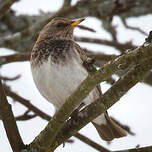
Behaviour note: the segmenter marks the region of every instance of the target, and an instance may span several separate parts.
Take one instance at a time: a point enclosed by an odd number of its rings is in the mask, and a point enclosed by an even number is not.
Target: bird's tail
[[[95,119],[92,121],[94,122],[92,122],[98,132],[100,137],[104,140],[106,141],[110,141],[114,139],[115,138],[119,138],[123,137],[127,135],[124,129],[123,129],[110,118],[107,113],[103,113],[105,114],[102,114]]]

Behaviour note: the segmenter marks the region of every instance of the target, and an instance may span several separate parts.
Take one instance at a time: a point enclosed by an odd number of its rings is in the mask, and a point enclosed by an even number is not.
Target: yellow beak
[[[79,24],[86,19],[83,18],[81,19],[77,19],[79,20],[72,21],[71,26],[74,27],[78,26],[78,24]]]

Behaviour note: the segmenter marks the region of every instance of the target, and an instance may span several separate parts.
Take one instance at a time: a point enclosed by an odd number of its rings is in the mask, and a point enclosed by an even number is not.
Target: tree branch
[[[6,13],[13,3],[17,1],[18,0],[4,0],[4,2],[3,0],[1,4],[0,2],[0,18]]]
[[[116,152],[152,152],[152,146],[148,146],[146,147],[139,148],[129,149],[117,151],[113,151]]]
[[[30,101],[20,96],[14,92],[9,89],[8,87],[4,86],[5,88],[6,95],[9,96],[17,101],[28,108],[30,110],[37,114],[42,118],[46,120],[50,120],[51,117],[45,113],[43,112],[39,109],[30,103]]]
[[[31,104],[29,100],[26,99],[11,91],[8,87],[4,86],[6,91],[7,96],[9,96],[15,100],[16,101],[17,101],[28,108],[31,112],[32,111],[38,116],[45,120],[49,121],[51,118],[52,117],[47,114],[43,112],[39,109]],[[83,142],[87,144],[88,144],[94,148],[98,150],[99,149],[103,149],[105,148],[100,145],[96,143],[90,139],[84,136],[79,133],[78,133],[74,136]],[[26,118],[28,119],[29,117],[23,118],[23,116],[21,117],[17,117],[16,120],[21,119],[26,119]],[[32,116],[34,116],[33,114]]]
[[[54,148],[52,145],[53,149],[54,149],[60,145],[61,143],[65,141],[83,127],[98,116],[102,113],[104,112],[114,104],[130,89],[139,82],[142,81],[147,71],[148,72],[152,67],[152,59],[150,59],[141,62],[127,73],[126,75],[118,80],[102,97],[86,107],[81,111],[78,114],[77,118],[71,119],[69,119],[67,123],[64,125],[62,129],[59,133],[56,138],[57,141],[55,142],[54,140]]]
[[[1,76],[0,74],[0,79],[4,81],[13,81],[19,79],[21,76],[22,75],[18,75],[14,77],[9,78],[11,77]]]
[[[28,53],[17,53],[10,55],[0,56],[0,65],[6,64],[14,62],[29,61],[30,57],[30,52],[26,52]]]
[[[24,149],[24,145],[19,133],[16,123],[11,107],[11,106],[8,102],[5,95],[2,84],[1,79],[0,81],[0,94],[1,92],[0,97],[0,113],[2,121],[3,121],[4,127],[6,131],[7,136],[13,151],[15,152],[19,152],[23,147]]]
[[[112,74],[121,68],[125,67],[131,64],[132,63],[136,64],[142,62],[143,60],[151,58],[152,54],[152,45],[148,45],[142,46],[117,58],[106,64],[92,75],[87,77],[76,90],[66,101],[56,114],[54,116],[51,120],[46,127],[37,137],[31,144],[32,147],[37,148],[41,148],[47,150],[50,148],[51,144],[55,141],[55,137],[59,131],[65,123],[65,121],[69,118],[76,106],[80,104],[80,103],[89,93],[96,85],[110,77]],[[47,139],[49,138],[50,140]]]
[[[95,148],[97,150],[101,152],[111,152],[109,150],[105,148],[100,145],[96,144],[94,141],[89,139],[83,135],[78,133],[77,132],[74,136],[80,140],[83,141],[85,141],[86,144],[90,145],[90,146]]]
[[[133,30],[135,30],[146,36],[148,36],[148,34],[144,31],[141,29],[137,27],[133,27],[127,24],[126,20],[122,18],[121,17],[122,22],[126,28]]]
[[[36,114],[29,114],[30,110],[28,110],[23,113],[23,114],[16,117],[15,118],[16,122],[17,121],[29,120],[36,117],[38,115]]]
[[[110,46],[115,48],[119,50],[123,53],[124,52],[128,49],[134,48],[137,47],[133,45],[130,41],[122,44],[123,43],[115,42],[117,41],[104,40],[96,38],[81,37],[75,37],[75,40],[79,42],[86,42],[98,44],[103,45]]]
[[[82,25],[78,25],[77,27],[83,30],[84,30],[91,32],[95,32],[93,33],[97,32],[92,28]]]
[[[117,5],[115,1],[107,0],[105,4],[105,2],[100,0],[96,0],[95,2],[91,0],[82,0],[84,1],[79,1],[73,6],[67,7],[66,9],[62,9],[62,8],[57,12],[52,15],[52,12],[51,15],[47,13],[44,17],[40,17],[40,19],[34,24],[21,32],[16,33],[10,36],[4,37],[4,38],[0,40],[0,47],[4,47],[16,50],[17,51],[29,51],[30,49],[33,45],[38,35],[38,33],[46,23],[48,23],[52,18],[56,16],[74,18],[84,17],[88,16],[92,16],[96,17],[101,20],[101,19],[105,19],[105,17],[113,17],[114,15],[118,15],[122,17],[122,18],[126,18],[132,16],[137,16],[142,14],[143,15],[151,13],[151,11],[150,7],[152,7],[151,1],[149,0],[146,1],[147,3],[144,3],[142,0],[135,0],[137,1],[131,3],[131,5],[125,0],[118,1]],[[114,44],[114,42],[112,42],[104,41],[105,44],[109,43],[110,46],[119,47],[120,50],[128,49],[133,47],[131,43],[125,44],[122,46],[118,46],[118,43]],[[131,8],[129,12],[126,11],[126,8]],[[143,7],[147,9],[142,9],[141,9],[141,7]],[[137,6],[133,8],[131,6]],[[148,8],[146,7],[148,3]],[[102,45],[102,42],[98,42],[101,43]]]
[[[152,71],[149,71],[149,74],[148,72],[143,82],[147,84],[152,86]]]
[[[52,15],[51,17],[46,16],[38,22],[32,26],[19,33],[14,34],[12,37],[10,36],[0,40],[0,45],[4,47],[4,46],[7,47],[12,48],[19,51],[29,51],[35,40],[42,26],[48,22],[49,20],[55,16],[61,16],[70,17],[70,18],[89,16],[94,16],[100,19],[104,19],[109,17],[113,17],[115,15],[119,15],[123,17],[124,18],[132,16],[137,16],[151,13],[151,0],[147,0],[145,4],[142,0],[137,0],[131,3],[127,3],[129,2],[125,0],[118,1],[120,0],[113,1],[109,0],[105,1],[97,0],[95,2],[90,0],[82,0],[84,1],[80,1],[75,5],[71,7],[67,7],[66,9],[58,11],[56,15]],[[145,58],[150,58],[151,53],[150,55],[149,50],[148,53],[149,57],[146,56],[146,54],[142,54],[137,51],[132,57],[125,58],[125,63],[121,62],[121,59],[119,57],[112,61],[111,60],[112,65],[108,66],[109,63],[105,64],[107,65],[107,69],[105,68],[106,66],[103,67],[103,72],[107,71],[105,75],[105,79],[101,77],[95,82],[90,80],[91,87],[85,93],[84,88],[82,88],[82,92],[83,92],[83,90],[85,95],[81,98],[83,99],[94,86],[101,81],[106,80],[113,73],[117,71],[122,69],[131,64],[136,64],[139,62],[143,62]],[[124,52],[125,49],[127,49],[124,44],[118,46],[119,42],[115,45],[113,40],[110,44],[107,40],[103,40],[102,43],[105,43],[105,45],[110,45],[118,48]],[[59,125],[64,125],[66,119],[69,117],[70,113],[63,119],[62,118],[62,122],[59,122]],[[90,79],[92,78],[96,79],[99,75],[98,74],[104,74],[101,72],[97,73],[94,73],[97,75],[91,77]],[[74,102],[73,108],[79,103]],[[127,44],[129,44],[131,49],[133,47],[131,43],[131,42]],[[60,128],[57,128],[57,132],[55,132],[54,137]],[[143,6],[148,9],[141,9]],[[17,62],[18,59],[13,60]],[[70,98],[69,100],[69,106],[70,104]],[[59,121],[58,118],[55,120]],[[142,50],[144,48],[141,48],[141,52]],[[109,72],[108,70],[113,70]],[[65,110],[67,110],[65,105]],[[70,2],[70,0],[66,1]],[[32,39],[31,37],[30,35],[32,35]],[[129,59],[128,63],[127,59]],[[65,112],[64,110],[63,108],[63,112]],[[25,48],[25,50],[22,49]],[[58,124],[58,122],[55,123]],[[135,60],[133,61],[130,60]],[[54,143],[53,139],[52,140]]]

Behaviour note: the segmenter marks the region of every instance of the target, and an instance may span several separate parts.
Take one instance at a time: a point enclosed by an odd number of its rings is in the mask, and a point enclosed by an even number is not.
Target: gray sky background
[[[152,97],[152,89],[150,86],[140,83],[133,88],[117,103],[113,107],[108,110],[110,115],[112,115],[123,123],[129,125],[136,134],[136,136],[128,136],[124,138],[114,140],[109,146],[103,141],[98,136],[96,131],[93,126],[89,124],[80,131],[82,133],[100,144],[113,150],[130,148],[134,148],[138,143],[141,146],[147,146],[152,144],[152,135],[151,131],[152,125],[151,119],[152,113],[151,107],[152,105],[151,101]],[[22,62],[5,65],[0,71],[1,74],[9,76],[14,76],[18,74],[22,74],[21,79],[15,82],[8,84],[12,84],[12,89],[19,93],[22,96],[32,101],[33,104],[49,114],[53,115],[55,111],[54,107],[41,96],[37,90],[33,82],[31,74],[29,62],[20,63]],[[37,14],[40,9],[45,12],[50,11],[55,11],[62,6],[62,1],[39,0],[21,0],[20,2],[13,5],[13,9],[17,10],[17,14]],[[39,134],[42,129],[46,126],[47,122],[37,117],[37,118],[27,121],[19,122],[17,123],[22,137],[25,143],[29,143]],[[145,36],[144,36],[138,32],[127,30],[124,28],[119,18],[115,16],[113,24],[117,25],[119,33],[118,37],[122,43],[128,40],[133,40],[134,44],[140,45],[144,42]],[[102,38],[110,39],[110,35],[105,32],[101,27],[101,24],[97,19],[88,17],[82,24],[96,29],[98,32],[94,33],[83,31],[83,32],[79,29],[75,29],[75,34],[79,36],[86,36]],[[61,145],[55,152],[86,152],[90,151],[95,152],[97,151],[85,144],[73,137],[71,137],[75,140],[74,144],[66,144],[63,149]],[[141,17],[128,19],[128,23],[133,26],[141,27],[147,34],[152,28],[152,15],[148,15]],[[10,147],[1,121],[0,124],[0,152],[12,152]],[[116,50],[98,45],[79,43],[81,46],[86,47],[92,50],[105,52],[109,54],[118,53]],[[16,103],[12,105],[15,115],[22,114],[26,109],[22,106],[16,102]],[[9,54],[13,53],[13,51],[5,49],[0,49],[0,55]],[[103,83],[101,85],[104,93],[110,86],[104,83]],[[74,3],[77,1],[75,0],[72,2]],[[8,100],[12,103],[10,99]]]

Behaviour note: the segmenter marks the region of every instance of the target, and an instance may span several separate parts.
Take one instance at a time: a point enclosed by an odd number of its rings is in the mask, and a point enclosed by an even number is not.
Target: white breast
[[[67,97],[71,95],[71,94],[86,77],[87,77],[88,73],[78,61],[74,58],[64,65],[52,63],[49,58],[47,62],[45,62],[39,66],[32,68],[32,70],[33,78],[37,87],[40,92],[49,102],[53,103],[56,108],[57,109],[61,107],[65,101]],[[84,101],[87,105],[95,100],[98,96],[97,91],[94,89]]]

